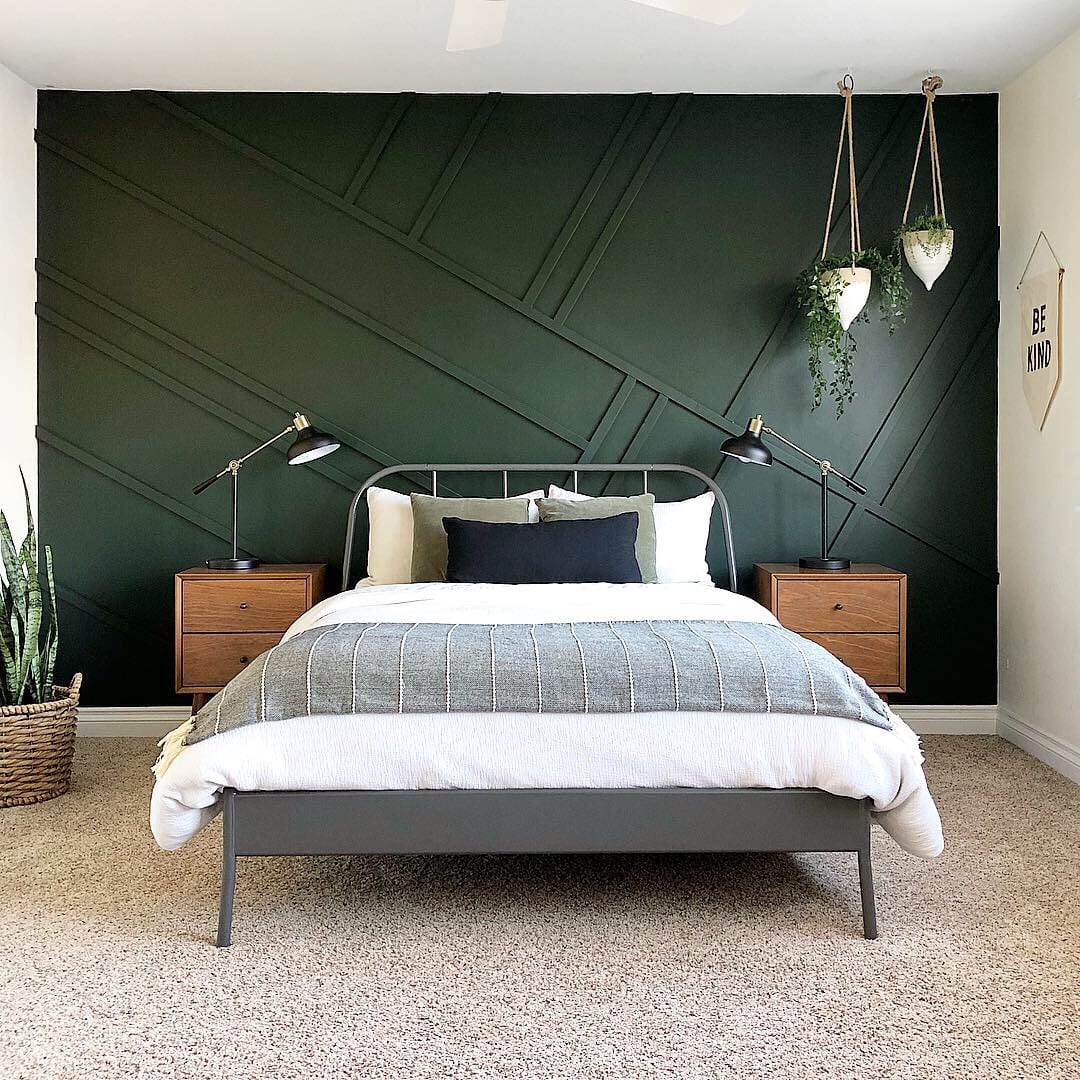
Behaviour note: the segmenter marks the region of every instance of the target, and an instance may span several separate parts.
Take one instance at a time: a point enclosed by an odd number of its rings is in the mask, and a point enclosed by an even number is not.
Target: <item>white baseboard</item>
[[[115,707],[79,708],[78,736],[116,737],[131,736],[160,738],[183,722],[191,714],[187,706],[151,706],[147,707]],[[985,735],[996,733],[998,722],[998,706],[929,705],[897,705],[893,710],[919,734]]]
[[[998,705],[895,705],[893,709],[918,735],[992,735],[998,732]]]
[[[77,735],[96,737],[147,737],[160,738],[190,717],[190,706],[148,706],[144,707],[81,707],[78,711]]]
[[[1006,708],[1002,706],[998,726],[998,734],[1076,783],[1080,783],[1080,749],[1026,721],[1022,720]]]

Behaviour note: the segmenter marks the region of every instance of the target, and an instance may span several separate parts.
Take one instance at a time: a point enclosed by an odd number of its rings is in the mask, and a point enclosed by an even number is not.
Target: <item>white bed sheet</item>
[[[682,712],[618,714],[390,714],[303,717],[237,729],[183,748],[155,785],[150,808],[151,829],[161,848],[177,849],[217,814],[220,789],[275,790],[616,787],[815,787],[843,796],[872,798],[879,822],[905,850],[923,857],[937,856],[943,847],[940,819],[926,786],[917,736],[897,717],[892,732],[847,719],[804,715]],[[705,585],[465,585],[429,583],[359,588],[327,599],[296,620],[286,638],[316,627],[354,621],[453,622],[556,622],[628,619],[719,619],[772,622],[774,617],[751,599]]]

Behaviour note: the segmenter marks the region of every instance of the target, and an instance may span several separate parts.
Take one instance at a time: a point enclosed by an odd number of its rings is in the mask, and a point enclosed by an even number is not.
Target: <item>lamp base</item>
[[[257,558],[220,558],[204,560],[208,569],[238,571],[254,569],[261,565],[261,560]]]
[[[818,557],[801,557],[798,562],[799,568],[829,571],[836,571],[849,570],[851,565],[850,559],[842,557],[832,557],[824,558]]]

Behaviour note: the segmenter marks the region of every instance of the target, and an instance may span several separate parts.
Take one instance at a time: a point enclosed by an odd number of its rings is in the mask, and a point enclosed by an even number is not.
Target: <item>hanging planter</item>
[[[818,408],[827,393],[835,403],[838,420],[855,396],[853,365],[857,345],[849,328],[857,321],[867,319],[865,309],[876,274],[882,315],[892,333],[905,316],[908,294],[897,253],[894,259],[874,248],[862,248],[853,147],[853,81],[849,74],[837,85],[845,104],[820,257],[799,276],[796,298],[807,319],[808,366],[812,385],[812,409]],[[828,248],[839,173],[846,140],[848,155],[850,250],[842,255],[829,255]]]
[[[862,311],[869,297],[872,279],[871,269],[861,266],[851,265],[823,271],[819,277],[827,289],[836,289],[835,305],[841,328],[846,332]]]
[[[923,118],[901,227],[898,231],[898,241],[908,265],[929,291],[951,260],[954,244],[954,231],[947,222],[941,176],[941,169],[933,107],[936,94],[943,84],[939,76],[930,76],[923,80],[922,91],[926,100]],[[924,138],[928,138],[931,173],[933,206],[926,208],[909,222],[908,217]]]

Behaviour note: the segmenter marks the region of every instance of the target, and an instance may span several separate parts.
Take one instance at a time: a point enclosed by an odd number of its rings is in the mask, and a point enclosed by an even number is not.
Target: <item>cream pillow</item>
[[[656,539],[656,582],[662,583],[712,582],[706,556],[712,511],[715,501],[714,494],[710,491],[697,497],[677,502],[655,503],[653,507]],[[567,500],[584,500],[592,497],[552,485],[549,489],[549,498]]]
[[[409,583],[411,578],[413,527],[410,495],[372,486],[366,492],[369,518],[369,532],[367,566],[367,578],[360,584],[379,585]]]
[[[411,583],[412,579],[413,519],[410,495],[372,486],[366,491],[369,519],[369,535],[367,565],[367,577],[357,584],[364,586]],[[536,500],[544,496],[544,491],[538,490],[525,493],[524,497],[529,498],[529,522],[539,521]]]

